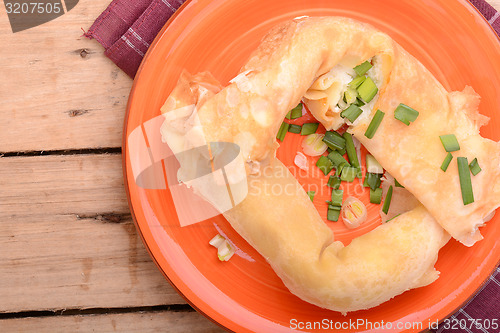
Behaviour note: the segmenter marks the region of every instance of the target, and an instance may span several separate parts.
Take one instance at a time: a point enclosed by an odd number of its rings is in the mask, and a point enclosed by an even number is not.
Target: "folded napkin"
[[[97,19],[84,35],[89,38],[94,38],[104,46],[106,55],[130,77],[134,77],[145,53],[156,36],[166,22],[185,0],[113,0],[107,8]],[[482,288],[469,302],[453,315],[445,320],[433,331],[438,333],[479,332],[485,333],[494,332],[500,332],[500,268],[497,268]],[[483,0],[470,0],[473,5],[480,11],[500,36],[500,13]]]

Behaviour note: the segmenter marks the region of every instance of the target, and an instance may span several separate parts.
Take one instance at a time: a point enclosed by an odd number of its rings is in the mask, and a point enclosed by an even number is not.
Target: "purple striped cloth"
[[[184,0],[113,0],[107,8],[97,19],[84,35],[89,38],[94,38],[105,47],[105,55],[126,73],[133,78],[149,46],[163,26],[173,13],[180,7]],[[442,322],[437,329],[430,330],[437,333],[456,333],[460,332],[479,333],[500,333],[500,268],[497,268],[483,287],[473,298],[457,312]],[[483,0],[470,0],[473,5],[480,11],[500,36],[500,14],[491,6]]]

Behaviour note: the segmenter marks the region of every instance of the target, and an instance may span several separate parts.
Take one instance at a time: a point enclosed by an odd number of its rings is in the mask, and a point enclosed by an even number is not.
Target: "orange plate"
[[[154,260],[172,285],[198,310],[227,329],[239,332],[284,332],[311,323],[319,331],[328,328],[344,331],[378,331],[382,321],[391,325],[394,332],[414,332],[427,329],[429,325],[448,316],[463,304],[482,284],[497,265],[500,255],[500,219],[498,215],[481,230],[486,238],[469,249],[452,240],[442,249],[436,267],[441,273],[440,278],[430,286],[409,291],[373,309],[351,313],[346,316],[308,304],[290,293],[263,258],[236,233],[222,216],[186,227],[180,227],[169,190],[146,190],[137,186],[132,176],[131,162],[126,140],[131,132],[146,121],[160,115],[159,109],[174,86],[182,70],[186,69],[192,73],[209,70],[225,85],[235,75],[267,31],[279,22],[303,15],[315,16],[334,15],[351,17],[371,24],[387,33],[424,64],[448,90],[460,90],[469,84],[482,96],[480,112],[491,117],[490,123],[482,129],[482,135],[500,141],[500,114],[498,110],[500,103],[500,44],[495,33],[473,6],[463,0],[355,0],[351,1],[333,0],[197,0],[187,2],[166,25],[150,48],[135,80],[129,102],[124,131],[124,173],[130,206],[139,231]],[[229,262],[219,263],[215,249],[207,243],[220,229],[248,256],[234,256]],[[370,219],[364,228],[351,235],[341,224],[328,222],[340,240],[348,241],[353,237],[374,227],[378,223],[377,207],[370,207]],[[278,154],[286,164],[291,165],[300,140],[298,135],[289,134]],[[366,202],[367,192],[360,196]],[[311,181],[298,177],[301,182]]]

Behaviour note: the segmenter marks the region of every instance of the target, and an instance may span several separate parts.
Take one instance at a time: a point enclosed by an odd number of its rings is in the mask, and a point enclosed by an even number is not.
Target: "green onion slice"
[[[330,176],[328,182],[327,181],[327,186],[332,187],[334,189],[339,189],[341,183],[341,179],[339,177],[335,176]]]
[[[290,118],[292,119],[296,119],[301,117],[302,115],[303,106],[302,103],[299,103],[297,106],[290,111]]]
[[[354,70],[359,76],[364,75],[367,71],[373,67],[369,61],[366,61],[361,64],[355,67],[354,66]]]
[[[339,164],[336,168],[336,175],[337,177],[341,177],[341,174],[344,167],[349,166],[351,166],[347,163],[343,163]]]
[[[478,163],[477,158],[476,158],[469,164],[469,168],[472,174],[475,176],[480,172],[482,171]]]
[[[365,81],[366,77],[367,76],[359,76],[355,78],[348,84],[350,88],[356,89]]]
[[[382,199],[382,195],[383,191],[382,188],[378,188],[374,190],[370,189],[370,202],[376,204],[380,204]]]
[[[357,98],[358,95],[356,90],[350,87],[348,87],[344,94],[344,100],[347,104],[351,104],[355,102],[356,102]]]
[[[283,142],[286,134],[288,131],[290,125],[288,123],[284,122],[282,122],[282,123],[277,134],[277,139]]]
[[[446,172],[447,169],[453,158],[452,154],[450,153],[448,153],[445,158],[440,168],[441,168],[442,171]]]
[[[385,199],[384,202],[382,210],[385,214],[388,214],[389,209],[392,198],[393,191],[393,187],[392,184],[389,188]]]
[[[327,214],[327,220],[335,222],[338,221],[340,214],[340,210],[332,209],[328,209]]]
[[[340,113],[341,117],[347,118],[352,124],[359,116],[360,116],[363,111],[357,106],[353,104],[352,103],[349,107]]]
[[[314,191],[307,191],[307,195],[308,195],[310,200],[311,200],[312,203],[316,192]]]
[[[327,157],[332,161],[335,167],[337,167],[342,164],[344,163],[348,165],[350,165],[347,161],[339,152],[334,150],[330,153],[329,153]]]
[[[316,163],[316,165],[326,176],[329,172],[330,173],[334,166],[331,160],[325,156],[321,156]]]
[[[410,122],[414,122],[417,118],[419,114],[419,112],[408,106],[402,103],[400,103],[394,112],[394,117],[399,120],[405,124],[409,126]]]
[[[359,169],[350,166],[346,166],[342,169],[341,173],[341,177],[340,178],[342,181],[353,182],[356,177],[358,170]]]
[[[378,88],[370,77],[367,77],[363,82],[357,89],[357,91],[359,95],[364,102],[368,103],[374,98],[378,91]]]
[[[373,190],[375,190],[380,187],[381,183],[381,179],[382,175],[380,174],[366,173],[365,175],[365,179],[363,185],[365,187],[369,187]]]
[[[457,160],[459,176],[460,184],[462,195],[464,206],[474,202],[473,190],[468,162],[466,157],[457,157]]]
[[[442,141],[443,146],[447,152],[452,152],[460,150],[460,146],[456,137],[454,134],[450,134],[446,135],[441,135],[440,137],[441,143]]]
[[[355,102],[353,102],[353,104],[359,107],[360,107],[366,104],[367,103],[364,103],[361,99],[357,98]]]
[[[319,126],[319,123],[304,123],[302,126],[302,128],[300,134],[303,135],[309,135],[315,133]]]
[[[334,189],[332,190],[331,199],[331,205],[337,206],[340,207],[342,206],[343,198],[344,191],[339,189]]]
[[[396,180],[398,179],[394,179],[395,183],[395,187],[398,187],[403,188],[405,187]]]
[[[348,158],[351,165],[356,168],[360,168],[360,164],[358,158],[355,146],[354,145],[352,134],[346,132],[342,135],[345,140],[346,144],[346,146],[345,146]]]
[[[323,140],[330,148],[335,149],[344,149],[345,147],[345,139],[336,132],[332,131],[327,131],[329,132],[326,132],[324,137]]]
[[[301,127],[300,125],[290,124],[288,131],[289,132],[297,134],[300,134],[301,132]]]
[[[291,110],[286,114],[285,118],[290,120],[291,118]]]
[[[385,115],[385,113],[379,110],[377,110],[368,127],[365,133],[365,136],[370,139],[372,139],[377,130]]]

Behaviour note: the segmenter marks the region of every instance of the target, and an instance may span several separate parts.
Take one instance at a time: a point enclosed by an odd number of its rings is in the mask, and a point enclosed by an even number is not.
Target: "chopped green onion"
[[[349,166],[345,166],[342,170],[341,172],[341,176],[340,178],[342,181],[353,182],[356,177],[358,170],[357,168]]]
[[[341,149],[336,149],[336,150],[339,154],[343,156],[344,155],[346,154],[346,150],[345,147]]]
[[[395,183],[395,187],[398,187],[403,188],[405,187],[396,180],[398,179],[394,179]]]
[[[384,173],[384,169],[383,168],[373,156],[369,154],[367,154],[366,157],[366,164],[367,172],[369,173],[382,174]]]
[[[373,138],[373,137],[377,130],[385,115],[385,113],[379,110],[377,110],[368,127],[365,133],[365,136],[370,139]]]
[[[337,133],[333,131],[329,131],[327,132],[326,132],[324,137],[323,140],[330,148],[335,149],[344,149],[345,147],[345,139]]]
[[[380,174],[366,173],[365,175],[365,179],[363,185],[365,187],[369,187],[373,190],[375,190],[380,187],[381,183],[381,179],[382,175]]]
[[[408,106],[402,103],[400,103],[394,112],[394,117],[399,120],[405,124],[409,126],[410,122],[414,122],[417,118],[419,114],[419,112]]]
[[[339,189],[341,183],[341,179],[339,177],[335,176],[330,176],[328,182],[327,181],[327,186],[332,187],[334,189]]]
[[[480,172],[482,171],[478,163],[477,158],[476,158],[469,164],[469,168],[472,174],[475,176]]]
[[[223,243],[226,239],[222,236],[219,234],[216,235],[216,236],[212,238],[209,242],[209,244],[217,248],[221,245],[223,244]]]
[[[460,150],[460,146],[456,137],[454,134],[449,134],[447,135],[441,135],[440,138],[441,141],[443,146],[447,152],[452,152]]]
[[[301,127],[300,125],[290,124],[288,131],[289,132],[293,133],[298,134],[301,132]]]
[[[361,99],[357,98],[355,102],[353,102],[353,104],[359,107],[360,107],[366,104],[367,103],[364,103]]]
[[[360,116],[363,111],[357,106],[353,104],[352,103],[349,107],[340,113],[340,116],[346,118],[352,123]]]
[[[359,76],[364,75],[367,71],[373,67],[369,61],[366,61],[361,64],[355,67],[354,66],[354,70]]]
[[[447,169],[449,165],[453,158],[452,154],[450,153],[448,153],[445,158],[441,166],[441,170],[445,172],[446,172]]]
[[[341,177],[341,174],[344,167],[351,166],[347,163],[343,163],[339,164],[336,168],[336,175],[337,177]]]
[[[348,156],[350,164],[354,167],[356,168],[360,168],[360,164],[358,158],[355,146],[353,141],[352,134],[345,132],[343,135],[344,140],[345,138],[347,156]]]
[[[363,82],[357,89],[357,91],[359,95],[364,102],[368,103],[374,98],[378,91],[378,88],[370,77],[367,77]]]
[[[334,189],[332,190],[331,201],[331,205],[338,206],[338,207],[342,206],[343,198],[344,191],[339,189]]]
[[[336,222],[337,221],[338,221],[340,214],[340,210],[332,209],[328,209],[327,214],[327,220]]]
[[[334,166],[331,160],[325,156],[321,156],[318,160],[316,164],[316,165],[326,176],[329,172],[330,173]]]
[[[349,83],[349,87],[353,88],[354,89],[358,88],[365,80],[367,78],[364,76],[359,76],[355,78]]]
[[[286,114],[285,118],[290,120],[291,118],[291,110]]]
[[[390,219],[387,220],[386,223],[393,220],[394,219],[401,215],[401,213],[396,215]]]
[[[332,151],[327,157],[332,161],[335,167],[337,167],[341,164],[346,163],[344,164],[350,165],[344,157],[337,151]]]
[[[301,117],[302,115],[303,106],[302,103],[299,103],[297,106],[290,111],[290,118],[292,119],[296,119]]]
[[[383,191],[382,188],[378,188],[374,190],[370,189],[370,202],[376,204],[380,204],[382,199],[382,195]]]
[[[314,191],[307,191],[307,195],[308,195],[310,200],[311,200],[312,203],[316,192]]]
[[[331,201],[327,201],[328,205],[328,209],[336,210],[340,211],[341,210],[341,206],[339,206],[333,205]]]
[[[357,92],[355,89],[348,87],[344,94],[344,100],[347,104],[351,104],[355,102],[357,100],[357,96],[358,96]]]
[[[304,123],[302,126],[302,128],[300,134],[303,135],[309,135],[315,133],[319,126],[319,123]]]
[[[393,187],[392,184],[389,188],[389,189],[385,198],[382,210],[385,214],[388,214],[389,209],[392,198],[393,191]]]
[[[230,243],[226,240],[225,240],[222,245],[221,244],[218,248],[218,257],[220,261],[227,261],[232,257],[235,252]]]
[[[465,205],[467,205],[474,202],[474,194],[472,191],[472,183],[470,175],[469,167],[469,163],[467,161],[467,157],[457,157],[458,171],[458,176],[460,179],[460,188],[462,191],[462,199]]]
[[[459,176],[460,184],[462,195],[464,206],[474,202],[473,190],[468,162],[466,157],[457,157],[457,160]]]
[[[281,126],[280,127],[277,135],[277,139],[283,142],[286,134],[288,131],[290,124],[286,123],[287,122],[282,122]]]

